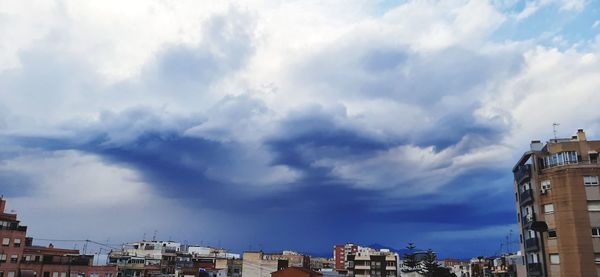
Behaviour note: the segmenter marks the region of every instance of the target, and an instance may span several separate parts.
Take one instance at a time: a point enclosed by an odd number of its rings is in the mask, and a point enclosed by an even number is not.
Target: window
[[[593,227],[592,230],[592,236],[595,237],[600,237],[600,227]]]
[[[556,230],[554,229],[549,229],[548,232],[548,238],[555,238],[557,237]]]
[[[3,238],[2,241],[2,245],[5,246],[9,246],[10,242],[10,239],[8,238]]]
[[[61,272],[60,276],[62,277],[66,277],[67,276],[66,272]],[[105,276],[108,277],[113,277],[111,276]]]
[[[599,185],[598,176],[584,176],[584,185],[587,186],[597,186]]]
[[[0,277],[4,277],[4,272],[0,271]]]
[[[21,239],[19,238],[15,238],[13,242],[14,247],[20,247],[21,245]]]
[[[596,200],[592,201],[588,201],[588,211],[600,211],[600,201]]]
[[[595,255],[595,262],[596,264],[600,264],[600,253],[594,253]]]
[[[547,168],[561,165],[578,163],[578,159],[577,154],[575,151],[568,151],[566,152],[562,152],[554,154],[551,155],[544,158],[544,168]]]
[[[9,271],[7,275],[7,277],[15,277],[15,272],[13,271]]]
[[[52,277],[58,277],[59,272],[58,274],[58,272],[53,272],[52,275]]]
[[[0,254],[0,262],[5,262],[7,258],[7,255],[5,254]]]
[[[560,259],[559,254],[552,254],[548,255],[550,256],[550,264],[560,264]]]
[[[18,255],[11,255],[11,263],[17,263],[18,261]]]
[[[553,213],[554,213],[554,207],[552,203],[550,204],[546,204],[543,206],[544,210],[544,213],[548,214]]]
[[[543,181],[542,181],[540,185],[541,189],[541,192],[544,193],[551,189],[551,184],[550,180],[545,180]]]

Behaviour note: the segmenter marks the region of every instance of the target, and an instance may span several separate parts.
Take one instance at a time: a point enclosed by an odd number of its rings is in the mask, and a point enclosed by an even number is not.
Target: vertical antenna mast
[[[561,124],[559,123],[555,123],[557,122],[553,123],[553,130],[555,142],[557,141],[557,127]]]

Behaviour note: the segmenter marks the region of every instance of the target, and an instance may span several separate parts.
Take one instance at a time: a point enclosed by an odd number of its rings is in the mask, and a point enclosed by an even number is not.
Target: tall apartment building
[[[335,270],[339,272],[345,272],[347,269],[347,257],[348,255],[356,253],[358,250],[359,246],[352,243],[345,243],[347,244],[339,245],[335,245],[334,248]]]
[[[93,266],[93,255],[81,255],[78,250],[56,248],[51,244],[47,247],[33,245],[33,239],[26,236],[27,227],[20,224],[16,214],[12,213],[5,213],[5,207],[6,201],[0,197],[0,277],[115,277],[117,273],[116,266]]]
[[[579,129],[576,136],[566,139],[553,139],[544,144],[539,141],[532,141],[530,150],[524,153],[513,169],[516,204],[520,228],[521,250],[524,255],[528,276],[600,276],[600,188],[599,184],[600,168],[598,161],[598,152],[600,152],[600,141],[588,141],[584,131]]]
[[[398,273],[398,258],[397,254],[383,250],[378,251],[368,248],[363,248],[356,252],[347,256],[348,264],[347,271],[347,276],[352,277],[396,277]]]

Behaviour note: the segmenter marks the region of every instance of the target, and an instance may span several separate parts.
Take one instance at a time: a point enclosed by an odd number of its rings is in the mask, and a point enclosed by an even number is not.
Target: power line
[[[77,242],[92,243],[98,245],[107,247],[113,249],[118,249],[122,246],[121,244],[117,245],[116,244],[112,245],[95,241],[87,239],[83,240],[69,239],[58,239],[40,238],[32,238],[35,240],[41,241],[60,242]]]

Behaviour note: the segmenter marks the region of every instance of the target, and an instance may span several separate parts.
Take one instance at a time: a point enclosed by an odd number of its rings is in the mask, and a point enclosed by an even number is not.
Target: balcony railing
[[[527,180],[531,177],[531,165],[527,164],[524,165],[520,166],[519,166],[514,173],[514,177],[518,184],[519,183],[520,184]]]
[[[533,215],[526,215],[522,217],[522,224],[524,225],[528,225],[528,224],[533,222],[534,220],[535,222],[535,216]]]
[[[525,240],[525,250],[528,251],[537,251],[538,249],[538,239],[536,238],[530,238]]]
[[[27,230],[27,226],[19,226],[21,225],[16,226],[12,225],[13,226],[0,226],[0,230],[8,230],[13,231],[26,232]]]
[[[63,265],[84,266],[88,266],[92,264],[92,262],[91,261],[81,260],[75,260],[70,262],[68,261],[31,261],[21,260],[21,264],[28,264],[49,265]]]
[[[542,265],[539,263],[528,263],[527,266],[528,275],[531,276],[540,276],[542,272]]]
[[[533,191],[530,189],[528,189],[520,193],[520,201],[521,205],[524,205],[529,203],[532,202],[533,198]]]

